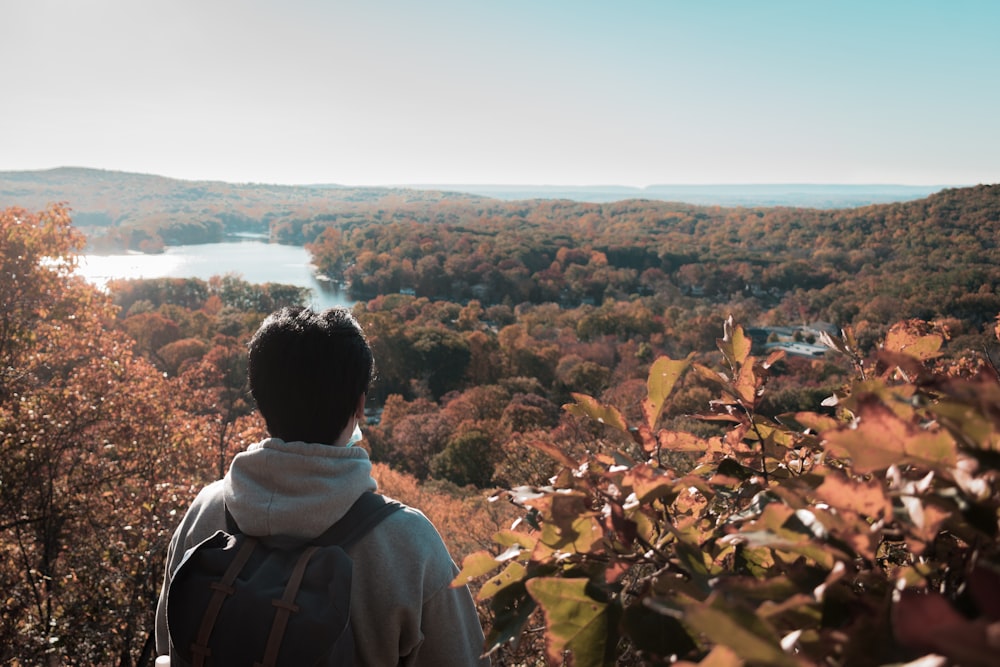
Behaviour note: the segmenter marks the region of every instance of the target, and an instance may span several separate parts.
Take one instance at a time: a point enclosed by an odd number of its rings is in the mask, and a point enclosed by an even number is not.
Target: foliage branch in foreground
[[[658,359],[651,368],[641,424],[628,425],[619,411],[580,394],[566,409],[629,435],[640,456],[591,454],[579,461],[541,444],[562,468],[546,488],[516,488],[502,494],[528,511],[523,522],[494,536],[499,549],[468,555],[456,583],[483,580],[477,595],[494,613],[487,650],[520,640],[536,610],[543,614],[548,663],[591,667],[615,664],[792,665],[896,665],[928,655],[921,664],[995,665],[1000,651],[1000,553],[998,535],[1000,436],[1000,386],[995,368],[983,363],[946,363],[938,358],[943,336],[921,321],[894,325],[873,361],[862,358],[849,331],[827,343],[853,360],[858,379],[825,402],[826,412],[802,412],[769,419],[756,412],[778,353],[765,360],[755,358],[742,328],[729,320],[718,343],[725,367],[719,371],[683,360]],[[703,418],[726,423],[725,435],[707,438],[657,427],[676,381],[687,372],[697,373],[717,386],[719,395]],[[669,465],[680,452],[692,459],[686,472]]]

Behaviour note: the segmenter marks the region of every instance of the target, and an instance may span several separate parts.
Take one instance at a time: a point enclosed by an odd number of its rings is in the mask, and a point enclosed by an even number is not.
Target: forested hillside
[[[648,201],[591,204],[555,201],[506,203],[480,208],[456,202],[342,213],[275,224],[275,238],[308,243],[322,272],[345,281],[358,299],[410,289],[418,296],[456,300],[475,298],[486,304],[555,303],[601,305],[607,299],[627,300],[633,295],[693,295],[713,303],[740,302],[767,312],[773,324],[824,320],[839,326],[912,317],[929,319],[951,317],[976,331],[1000,309],[1000,253],[996,241],[1000,228],[1000,185],[948,190],[919,201],[846,210],[708,208]]]
[[[357,188],[333,186],[281,186],[249,183],[237,184],[207,181],[184,181],[160,176],[80,168],[64,167],[45,171],[0,172],[0,207],[16,206],[37,210],[59,202],[72,208],[75,226],[86,232],[91,249],[115,251],[127,248],[149,252],[160,252],[164,245],[215,242],[228,233],[245,232],[266,233],[273,221],[292,216],[314,215],[343,205],[384,202],[388,206],[411,201],[437,201],[455,197],[476,201],[478,197],[427,191],[413,191],[375,187]]]
[[[971,627],[949,616],[950,627],[976,634],[998,619],[964,591],[998,567],[997,281],[1000,186],[941,192],[919,202],[828,212],[799,209],[724,209],[640,201],[601,205],[566,202],[352,202],[333,212],[295,214],[268,224],[272,237],[309,243],[318,264],[361,298],[354,311],[369,335],[379,368],[364,436],[383,490],[428,512],[475,586],[497,664],[559,664],[563,650],[573,651],[578,664],[652,664],[745,657],[720,663],[877,665],[956,648],[940,638],[921,643],[921,600],[897,606],[895,587],[937,591],[933,604],[958,605]],[[264,433],[245,387],[245,341],[268,311],[306,298],[297,287],[248,284],[234,277],[117,282],[104,295],[71,274],[86,241],[65,209],[0,212],[0,295],[0,580],[8,594],[0,620],[0,659],[13,664],[149,664],[148,634],[166,541],[197,488],[222,474],[231,456]],[[964,664],[989,664],[987,640],[972,634]],[[890,626],[881,611],[892,605],[905,619]],[[563,620],[595,614],[577,633]],[[801,355],[802,345],[825,343],[827,353]],[[834,592],[824,601],[813,593],[822,584]],[[882,651],[864,653],[876,638]]]
[[[164,245],[213,242],[225,235],[240,232],[266,233],[273,224],[287,223],[300,228],[303,217],[391,210],[402,204],[432,205],[436,202],[463,202],[474,206],[460,214],[466,218],[501,200],[531,202],[546,200],[613,202],[618,201],[672,201],[700,203],[706,206],[751,207],[793,206],[826,209],[857,207],[880,202],[913,200],[935,192],[938,188],[918,186],[755,185],[651,186],[644,188],[609,186],[569,187],[471,186],[353,187],[320,184],[295,186],[182,180],[144,174],[67,167],[38,171],[0,172],[0,205],[40,209],[54,203],[64,203],[73,209],[75,225],[88,233],[90,249],[113,251],[128,248],[158,253]],[[299,229],[285,241],[298,243],[311,239],[307,229],[304,239]],[[489,211],[489,215],[508,215],[503,208]]]

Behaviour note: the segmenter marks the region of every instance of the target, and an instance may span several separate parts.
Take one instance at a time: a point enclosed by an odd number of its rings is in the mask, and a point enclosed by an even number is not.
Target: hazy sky
[[[950,185],[1000,183],[1000,0],[732,0],[605,0],[0,0],[0,171],[81,166],[234,182],[380,184],[452,183],[511,184],[874,183]]]

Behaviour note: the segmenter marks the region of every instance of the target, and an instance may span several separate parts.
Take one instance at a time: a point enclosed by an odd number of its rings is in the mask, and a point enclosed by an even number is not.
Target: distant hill
[[[53,203],[64,203],[70,207],[75,225],[87,232],[94,249],[120,249],[124,247],[153,251],[161,250],[163,245],[219,241],[227,232],[267,232],[275,219],[316,216],[331,210],[367,205],[390,207],[415,203],[433,203],[452,200],[474,203],[485,199],[475,195],[385,187],[291,186],[246,183],[238,184],[214,181],[188,181],[151,175],[73,167],[65,167],[48,170],[0,172],[0,207],[18,206],[36,211]]]
[[[213,213],[258,220],[263,216],[268,217],[305,210],[317,210],[335,203],[391,201],[438,201],[451,198],[481,199],[472,195],[435,192],[430,190],[412,191],[390,187],[290,186],[212,181],[189,181],[151,175],[73,167],[64,167],[49,170],[0,172],[0,206],[19,206],[33,210],[57,202],[66,202],[73,210],[78,225],[118,225],[149,215]]]
[[[605,203],[630,199],[642,199],[680,202],[704,206],[749,207],[787,206],[826,209],[859,207],[873,204],[909,201],[925,197],[942,190],[945,186],[868,185],[788,184],[654,185],[643,188],[605,185],[583,186],[557,186],[448,184],[444,185],[405,185],[404,188],[460,192],[507,200],[552,199],[566,199],[584,202]]]
[[[485,198],[504,200],[562,199],[582,202],[605,203],[633,199],[659,200],[709,206],[846,208],[919,199],[942,190],[944,186],[788,184],[706,185],[656,185],[643,188],[610,185],[564,186],[444,184],[440,185],[403,185],[388,187],[350,187],[332,184],[316,184],[296,186],[180,180],[162,176],[64,166],[52,170],[0,172],[0,205],[39,208],[54,202],[66,202],[73,208],[78,225],[117,225],[155,210],[160,213],[190,213],[208,207],[257,218],[263,208],[274,209],[271,214],[284,214],[296,209],[313,209],[335,203],[389,200],[404,201],[478,200]]]
[[[214,242],[235,231],[267,234],[286,243],[309,242],[331,219],[386,220],[385,211],[428,220],[432,207],[450,220],[483,214],[510,215],[509,203],[522,202],[530,209],[546,201],[565,203],[568,212],[581,206],[644,201],[652,208],[713,206],[736,207],[793,207],[799,210],[856,210],[874,204],[895,204],[921,199],[942,189],[930,186],[869,185],[660,185],[641,188],[610,186],[428,185],[388,187],[352,187],[324,184],[293,186],[170,179],[162,176],[82,168],[63,167],[52,170],[0,172],[0,207],[17,206],[37,210],[57,201],[70,206],[75,224],[87,233],[93,250],[131,248],[154,252],[167,245]]]

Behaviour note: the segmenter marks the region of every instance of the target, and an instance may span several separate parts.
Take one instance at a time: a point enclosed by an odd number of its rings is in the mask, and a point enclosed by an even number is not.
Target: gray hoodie
[[[408,507],[387,517],[347,550],[354,562],[351,615],[358,664],[378,667],[398,665],[442,667],[491,664],[488,658],[479,658],[485,642],[472,597],[467,587],[451,588],[450,583],[459,572],[436,529],[420,511]],[[243,532],[259,536],[286,536],[309,539],[317,537],[343,516],[362,492],[376,489],[367,452],[361,448],[284,441],[272,438],[256,444],[234,457],[228,474],[200,491],[174,534],[168,552],[164,583],[156,613],[156,644],[159,655],[168,654],[165,601],[170,579],[185,551],[225,527],[223,499]]]

